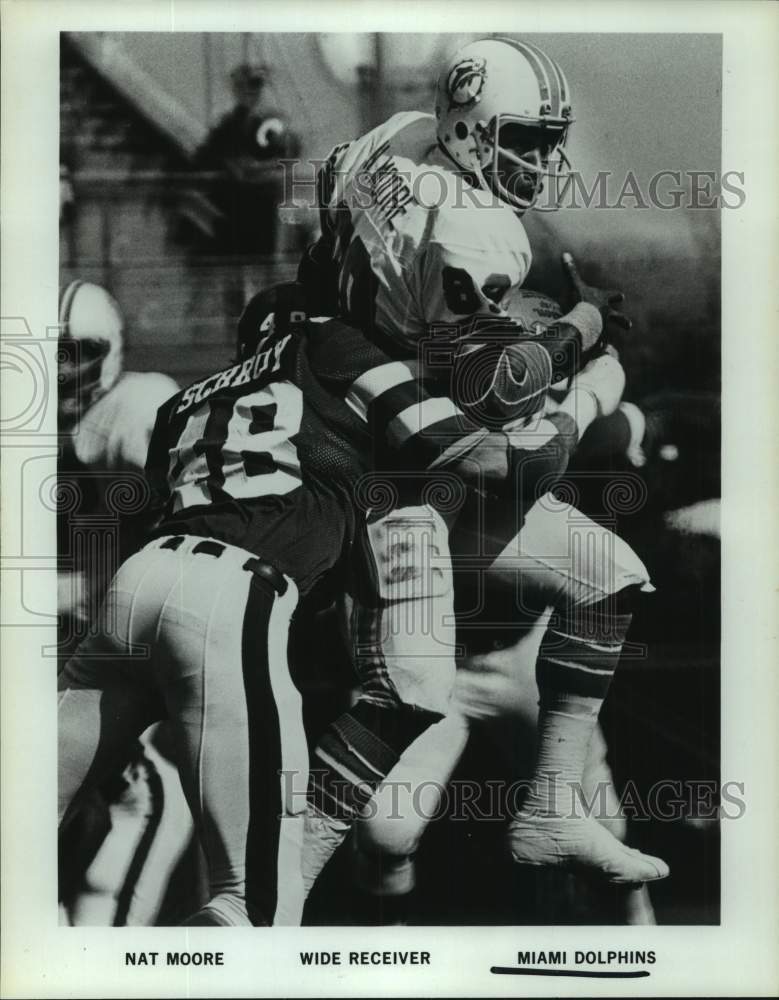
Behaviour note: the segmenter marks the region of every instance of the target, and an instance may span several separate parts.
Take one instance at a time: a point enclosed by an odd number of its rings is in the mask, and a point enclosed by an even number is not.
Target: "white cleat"
[[[512,857],[516,864],[557,867],[601,877],[610,883],[621,884],[635,884],[661,880],[669,875],[669,868],[662,860],[625,846],[593,818],[552,816],[540,815],[530,811],[521,813],[511,821],[509,828],[509,844]]]

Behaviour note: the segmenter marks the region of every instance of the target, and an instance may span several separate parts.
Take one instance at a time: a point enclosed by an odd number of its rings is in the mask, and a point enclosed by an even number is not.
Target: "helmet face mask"
[[[555,196],[559,194],[559,181],[571,166],[564,150],[568,125],[528,124],[511,115],[499,115],[487,130],[491,134],[493,151],[490,161],[482,168],[488,187],[500,198],[519,211],[526,211],[533,207],[546,212],[555,206],[539,206],[537,202],[545,187],[545,178],[556,182]]]
[[[104,362],[109,353],[110,347],[107,342],[90,339],[76,339],[65,337],[59,340],[57,353],[58,371],[58,404],[60,424],[66,427],[78,421],[81,417],[100,396]]]
[[[123,323],[117,302],[101,287],[84,281],[74,281],[63,290],[60,303],[60,333],[57,352],[58,376],[58,407],[60,423],[65,426],[73,425],[98,399],[109,391],[120,377],[122,367]]]
[[[564,149],[573,119],[568,84],[559,66],[534,45],[509,39],[490,38],[469,44],[457,53],[440,76],[436,105],[439,144],[460,169],[520,214],[535,206],[538,211],[556,210],[562,189],[561,184],[570,169],[570,162]],[[544,206],[536,204],[545,187],[551,188],[551,196]]]

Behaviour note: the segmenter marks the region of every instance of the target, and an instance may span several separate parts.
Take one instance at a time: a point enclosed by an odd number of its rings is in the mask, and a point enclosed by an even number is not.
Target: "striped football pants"
[[[245,906],[255,924],[298,924],[304,902],[299,868],[308,762],[300,696],[289,675],[287,653],[289,623],[298,599],[294,582],[277,574],[269,579],[259,573],[258,561],[242,549],[194,536],[170,536],[153,541],[121,566],[110,586],[100,613],[100,629],[81,644],[59,677],[59,816],[61,820],[82,789],[91,788],[124,765],[134,742],[151,723],[169,717],[173,729],[181,779],[207,861],[211,899],[222,897]]]

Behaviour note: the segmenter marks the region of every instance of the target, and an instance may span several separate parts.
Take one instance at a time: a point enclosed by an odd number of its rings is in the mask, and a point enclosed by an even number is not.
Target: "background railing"
[[[235,325],[246,299],[264,286],[295,277],[300,253],[311,231],[315,213],[296,208],[276,210],[272,248],[265,254],[220,253],[214,235],[222,220],[208,193],[213,184],[230,179],[219,173],[168,172],[156,170],[84,170],[71,176],[75,207],[61,229],[61,282],[78,278],[104,284],[117,299],[126,318],[126,366],[132,370],[161,370],[186,383],[225,361],[234,343]],[[257,190],[278,185],[273,177],[257,184]]]

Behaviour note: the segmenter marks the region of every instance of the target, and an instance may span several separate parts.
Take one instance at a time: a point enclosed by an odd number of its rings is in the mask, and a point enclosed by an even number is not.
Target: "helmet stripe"
[[[561,98],[563,105],[567,103],[569,99],[568,96],[568,87],[566,78],[559,64],[554,60],[552,60],[553,65],[557,73],[560,82]]]
[[[80,280],[74,280],[65,288],[61,295],[58,321],[60,325],[65,327],[64,333],[67,335],[71,309],[73,301],[78,290],[84,283]]]
[[[560,77],[556,65],[553,60],[542,51],[529,43],[523,43],[528,49],[535,53],[545,70],[550,80],[551,86],[551,112],[553,117],[559,117],[561,108],[561,94]]]
[[[537,50],[531,47],[527,44],[507,37],[500,37],[495,39],[510,45],[525,57],[534,73],[538,84],[541,101],[545,102],[550,100],[550,82],[543,65],[536,55]]]

